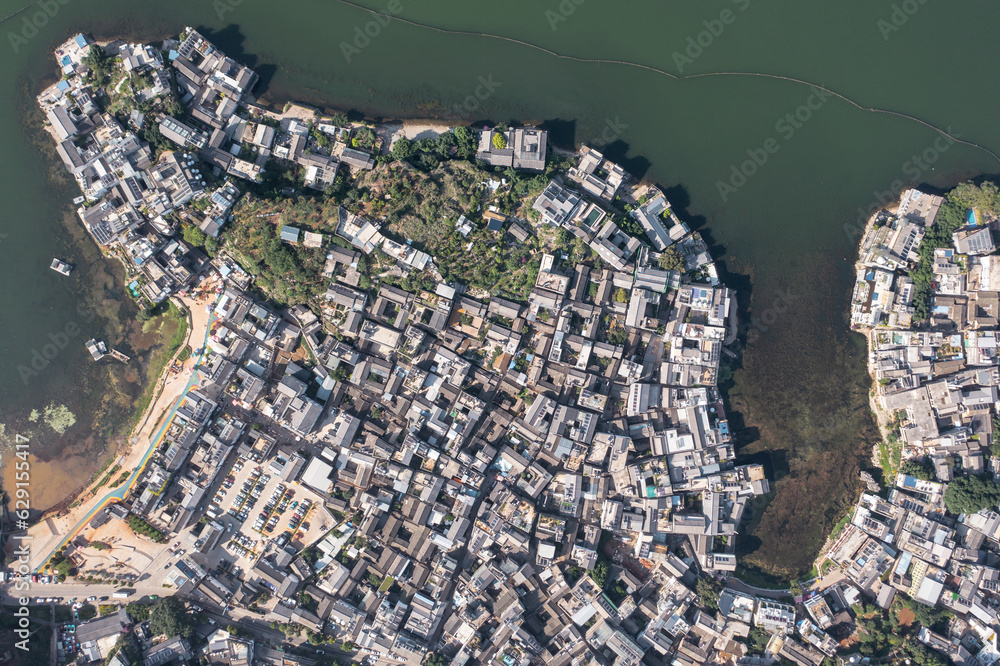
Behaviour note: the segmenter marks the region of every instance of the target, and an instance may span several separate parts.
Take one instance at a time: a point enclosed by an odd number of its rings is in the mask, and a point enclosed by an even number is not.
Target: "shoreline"
[[[606,318],[613,315],[615,324],[623,330],[632,329],[625,340],[616,340],[609,335],[604,344],[613,344],[620,349],[609,356],[606,348],[603,358],[609,358],[611,363],[631,345],[641,345],[645,350],[654,349],[653,344],[661,344],[660,337],[666,332],[677,349],[689,341],[693,344],[702,344],[702,336],[711,335],[718,345],[734,343],[740,327],[731,311],[738,311],[738,295],[718,276],[716,264],[718,257],[713,257],[700,233],[689,228],[686,223],[680,220],[658,185],[654,188],[642,179],[629,176],[622,167],[608,160],[598,151],[585,147],[579,150],[582,159],[589,159],[586,173],[595,172],[594,179],[607,181],[601,190],[595,192],[584,184],[583,188],[597,203],[584,203],[580,196],[572,211],[566,211],[560,221],[541,220],[537,201],[541,196],[561,198],[562,181],[557,178],[528,198],[527,189],[518,195],[525,199],[519,205],[531,207],[538,215],[532,217],[529,211],[521,215],[528,217],[523,223],[528,225],[527,235],[537,226],[535,232],[542,238],[542,227],[547,227],[576,225],[580,227],[585,251],[574,269],[587,276],[595,265],[603,277],[594,277],[595,294],[577,294],[570,297],[570,302],[586,303],[589,298],[595,299],[596,306],[609,313]],[[131,471],[128,481],[110,492],[103,492],[102,476],[85,490],[72,508],[44,516],[29,532],[34,540],[35,551],[32,555],[32,565],[35,570],[43,569],[54,554],[75,537],[101,509],[114,502],[127,500],[129,491],[139,479],[147,462],[153,454],[160,442],[177,409],[187,392],[202,379],[195,368],[198,358],[190,359],[190,367],[184,365],[187,372],[175,377],[161,374],[151,391],[161,391],[148,407],[142,420],[132,432],[129,438],[127,447],[114,455],[114,464]],[[352,170],[360,180],[362,173],[386,162],[385,156],[391,149],[392,143],[402,136],[412,140],[429,139],[464,125],[440,120],[412,119],[402,121],[364,120],[360,122],[326,119],[316,109],[299,103],[289,102],[284,105],[280,113],[269,109],[261,109],[248,102],[251,114],[246,118],[265,116],[269,118],[268,125],[274,125],[273,120],[278,120],[281,127],[290,119],[309,121],[310,126],[315,118],[336,125],[331,131],[345,147],[350,146],[367,149],[371,146],[366,162],[354,155],[346,164],[357,168]],[[476,168],[481,168],[480,159],[498,169],[483,175],[490,178],[492,174],[504,173],[498,170],[503,167],[502,155],[494,154],[505,149],[509,142],[527,147],[522,157],[509,159],[516,166],[519,160],[523,161],[522,169],[543,173],[547,173],[544,147],[547,143],[547,130],[528,127],[502,130],[505,134],[496,133],[494,129],[485,128],[486,135],[493,134],[492,141],[480,142],[470,131],[465,131],[463,139],[469,146],[459,159],[466,160]],[[199,130],[183,125],[170,114],[187,117],[178,111],[163,114],[158,121],[164,132],[169,132],[169,141],[161,147],[159,140],[151,139],[163,159],[174,160],[177,153],[188,156],[191,148],[196,145],[202,149],[201,160],[211,165],[222,159],[215,153],[228,154],[216,146],[212,146],[213,153],[202,144],[197,144],[192,136],[197,138]],[[653,303],[653,295],[669,293],[667,287],[677,280],[674,289],[681,289],[689,285],[705,285],[698,292],[704,292],[699,298],[718,302],[713,306],[700,300],[696,304],[678,303],[671,297],[667,304],[670,312],[683,310],[688,316],[684,324],[670,324],[679,321],[661,312],[659,307],[651,316],[657,320],[651,324],[646,314],[647,298]],[[734,541],[727,539],[720,547],[709,550],[707,542],[698,542],[695,546],[698,559],[707,574],[725,578],[731,562],[734,567],[736,558]],[[724,396],[716,383],[720,358],[710,356],[692,372],[707,378],[711,391],[704,396],[704,401],[691,409],[704,411],[706,421],[710,410],[716,413],[716,405],[724,412],[724,405],[728,396]],[[266,157],[268,166],[271,161],[268,145],[262,147],[269,152],[263,153],[253,149],[251,155],[227,161],[224,167],[225,172],[257,184],[265,179],[262,173]],[[762,464],[746,464],[737,466],[735,462],[726,468],[739,476],[728,482],[737,482],[751,496],[760,495],[769,491],[769,483]],[[554,305],[545,305],[550,302],[544,299],[532,306],[533,300],[527,296],[527,291],[517,291],[518,295],[509,297],[518,300],[520,307],[515,317],[521,316],[522,310],[529,322],[536,321],[537,316],[542,323],[535,336],[556,335],[547,324],[549,308],[561,312],[561,300]],[[616,268],[623,275],[627,275],[636,267],[650,270],[648,281],[633,287],[631,280],[626,286],[635,301],[625,308],[611,304],[611,285],[615,284],[613,276]],[[642,211],[633,215],[634,220],[642,220],[631,225],[634,229],[630,231],[624,223],[627,217],[613,223],[610,219],[603,225],[588,231],[588,227],[575,221],[574,215],[590,209],[583,206],[591,206],[602,215],[622,214],[617,207],[619,199],[615,194],[620,191],[620,201],[627,211],[634,209]],[[186,308],[192,319],[186,340],[198,339],[209,334],[212,318],[204,314],[198,307],[201,302],[177,297]],[[707,450],[723,449],[717,455],[729,455],[725,447],[729,441],[727,420],[723,418],[720,424],[712,424],[714,436],[705,435],[699,444]],[[96,233],[92,218],[81,213],[84,223],[94,240],[103,246],[118,247],[111,245],[112,241],[121,242],[120,251],[115,255],[124,262],[129,256],[125,246],[125,240],[119,240],[118,231],[113,235]],[[116,78],[108,75],[101,57],[107,58],[107,53],[93,61],[88,60],[87,68],[93,67],[103,85],[107,86],[107,94],[111,101],[110,108],[122,109],[119,98],[112,94],[112,85]],[[175,205],[186,222],[184,240],[193,247],[207,247],[204,235],[201,242],[188,239],[187,230],[200,224],[188,217],[192,209],[185,207],[189,198]],[[46,92],[39,96],[39,103],[51,114],[53,108],[62,109],[65,104],[62,96]],[[540,245],[532,251],[545,253],[541,263],[548,257],[545,271],[550,271],[556,256],[546,253],[559,251],[565,241],[560,240],[558,244]],[[467,283],[473,294],[486,291],[480,283],[473,281],[471,274],[457,274],[450,272],[455,278],[452,282]],[[663,385],[695,386],[701,381],[685,372],[673,381],[663,380]],[[674,405],[651,404],[630,417],[642,415],[645,419],[654,418],[646,414],[661,409],[674,409]],[[96,200],[104,196],[106,190],[93,188],[84,185],[84,195],[90,200]],[[60,121],[59,116],[51,115],[52,123],[58,134],[57,139],[68,131],[64,121]],[[235,193],[230,200],[230,205],[222,215],[230,214],[236,201],[243,194],[241,186],[236,186]],[[168,230],[161,233],[167,237],[176,237],[180,229],[171,225]],[[687,418],[696,418],[686,412],[675,414],[678,423],[686,423]],[[164,93],[170,104],[180,104],[172,90]],[[741,502],[736,502],[727,509],[735,516],[740,513]],[[486,295],[501,299],[508,293],[491,289]],[[535,273],[525,284],[537,283],[541,279],[536,266]],[[568,267],[560,266],[551,269],[554,273],[560,270],[573,270],[574,259]],[[540,393],[547,392],[548,388],[540,383],[537,388],[533,384],[531,389]],[[213,238],[217,234],[222,224],[213,218],[209,220],[215,223]],[[298,304],[313,305],[309,300],[291,301],[285,305]],[[382,238],[378,243],[379,248],[383,243],[396,243],[390,238]],[[331,149],[325,161],[332,162],[332,155],[341,156]],[[218,192],[230,186],[228,178],[224,185],[212,184],[219,187]],[[141,290],[151,298],[162,292],[158,286],[155,294]],[[507,219],[507,215],[503,215],[491,208],[489,213]],[[245,135],[232,140],[246,144],[247,140]],[[294,163],[298,157],[289,157],[287,151],[284,159]],[[125,88],[125,95],[135,95],[133,88]],[[623,405],[616,408],[620,417],[625,414]],[[559,364],[563,359],[561,350],[554,362]],[[575,364],[572,354],[565,359],[568,364]],[[439,277],[441,282],[446,282],[432,266],[431,271]],[[629,376],[638,371],[638,365],[635,370],[630,369],[624,376]],[[301,185],[308,187],[317,185],[306,180]],[[113,87],[116,94],[125,78]],[[226,243],[237,243],[227,233]],[[567,291],[569,277],[563,276],[567,280],[561,291]],[[69,130],[75,133],[76,128],[71,119]],[[360,142],[357,136],[352,140],[352,134],[360,134],[364,140]],[[625,303],[615,293],[614,300],[618,303]],[[626,389],[619,388],[608,388],[609,393]],[[198,262],[198,272],[205,267],[204,263]],[[697,319],[688,326],[693,312]],[[574,171],[571,167],[568,171],[570,178],[574,177]],[[604,212],[598,205],[606,206],[610,213]],[[193,164],[193,158],[189,161],[186,156],[184,164]],[[567,153],[554,147],[553,153]],[[474,215],[478,208],[466,208]],[[615,384],[625,386],[629,384],[615,380]],[[234,162],[238,163],[236,172],[231,169]],[[486,149],[475,150],[477,146],[487,145]],[[324,152],[320,150],[318,159],[322,161]],[[97,209],[97,213],[102,216],[105,209]],[[181,176],[185,173],[186,166],[181,166]],[[655,304],[660,305],[660,298],[656,295]],[[92,216],[103,223],[104,217]],[[456,148],[447,154],[459,154]],[[577,174],[577,179],[586,180],[584,176]],[[386,231],[399,232],[386,226]],[[361,128],[369,128],[362,132],[354,132]],[[714,516],[722,521],[728,517]],[[297,239],[290,242],[294,245],[298,245]],[[584,361],[591,356],[588,350]],[[271,215],[256,215],[256,217],[268,217]],[[248,189],[256,193],[251,184]],[[193,280],[195,274],[191,274],[188,279]],[[133,507],[138,514],[142,515],[140,510]],[[489,145],[493,146],[494,152],[490,152]],[[322,187],[312,187],[323,192]],[[620,286],[618,292],[626,293]],[[192,250],[185,246],[185,253]],[[495,287],[500,283],[489,282]],[[124,230],[128,231],[131,227],[126,225]],[[628,314],[633,308],[636,314]],[[137,299],[143,297],[136,292]],[[257,164],[250,164],[252,158]],[[320,142],[320,146],[330,147]],[[336,233],[343,235],[338,228]],[[491,235],[483,238],[496,238]],[[267,293],[265,288],[264,293],[266,301]],[[158,413],[156,420],[151,418]],[[543,294],[540,299],[548,298]],[[671,253],[666,252],[672,246]],[[683,488],[679,492],[688,492]],[[205,227],[200,227],[203,234]],[[373,247],[365,253],[373,251]],[[602,405],[601,413],[605,413]],[[258,127],[266,124],[261,122]],[[109,253],[104,253],[110,259]],[[282,240],[286,240],[282,233]]]
[[[880,458],[881,454],[880,447],[887,441],[889,421],[884,412],[878,404],[877,381],[875,363],[875,341],[873,336],[877,335],[879,331],[877,327],[860,327],[854,330],[864,335],[866,343],[866,367],[872,388],[869,392],[868,400],[869,408],[874,419],[879,432],[880,441],[873,445],[870,461],[873,468],[881,468]],[[875,227],[875,223],[882,211],[887,211],[895,215],[901,205],[904,192],[901,192],[896,200],[874,212],[867,221],[858,242],[858,257],[854,264],[855,273],[864,267],[861,257],[862,244]]]
[[[190,382],[197,374],[196,366],[200,358],[192,355],[182,363],[183,370],[171,378],[173,363],[197,333],[201,337],[207,337],[210,330],[209,318],[205,310],[206,299],[196,300],[176,297],[189,312],[190,323],[185,342],[167,362],[155,385],[158,393],[150,402],[140,420],[133,428],[125,446],[116,452],[109,466],[120,465],[122,471],[132,470],[127,479],[115,488],[110,488],[105,484],[95,487],[94,483],[103,479],[104,470],[71,501],[76,505],[53,514],[49,511],[40,516],[31,529],[46,525],[50,534],[35,535],[35,548],[32,552],[32,568],[39,571],[60,547],[74,538],[79,531],[85,528],[90,517],[97,510],[122,500],[114,495],[125,496],[141,474],[155,446],[154,440],[161,438],[163,433],[156,437],[152,436],[158,429],[163,431],[168,423],[172,405],[176,405],[191,388]],[[57,524],[68,528],[54,533]],[[38,560],[39,550],[45,550],[45,557]],[[89,490],[91,494],[84,499],[78,499]],[[150,423],[150,418],[155,414],[160,415]],[[199,310],[202,317],[194,317]]]

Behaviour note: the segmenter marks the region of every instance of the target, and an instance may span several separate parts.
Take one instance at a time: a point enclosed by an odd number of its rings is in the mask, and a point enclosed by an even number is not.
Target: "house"
[[[117,612],[79,624],[76,630],[76,639],[82,654],[90,661],[100,661],[106,659],[123,631],[131,624],[129,620],[124,606],[121,606]]]
[[[514,130],[499,131],[494,128],[483,128],[479,133],[479,146],[475,157],[495,167],[513,167],[514,155]]]
[[[49,109],[46,114],[49,121],[60,141],[66,140],[74,137],[77,133],[77,125],[66,106],[56,106]]]
[[[374,169],[375,164],[375,159],[370,155],[361,151],[356,150],[349,148],[344,148],[340,156],[341,161],[351,167],[368,170]]]
[[[168,115],[163,115],[160,120],[159,125],[159,130],[164,137],[173,142],[183,149],[201,149],[207,144],[208,138],[205,134]]]
[[[522,169],[534,171],[544,171],[547,147],[547,131],[534,128],[519,128],[514,131],[513,159],[512,166],[516,169]]]
[[[184,664],[193,657],[187,640],[179,636],[176,636],[147,649],[143,655],[143,666],[165,666],[169,664],[177,663]]]
[[[563,226],[573,218],[582,201],[576,193],[553,180],[549,182],[544,191],[536,199],[532,206],[533,210],[539,213],[542,222],[554,226]]]
[[[618,165],[606,159],[602,153],[583,145],[580,150],[580,161],[577,167],[570,170],[569,174],[572,179],[579,183],[586,193],[606,203],[613,201],[615,196],[627,177],[625,171]]]

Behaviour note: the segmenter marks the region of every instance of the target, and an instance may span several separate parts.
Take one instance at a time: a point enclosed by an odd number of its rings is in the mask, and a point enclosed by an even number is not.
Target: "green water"
[[[748,561],[785,574],[807,570],[824,534],[856,492],[858,470],[869,454],[863,341],[847,334],[845,320],[855,239],[843,229],[897,181],[944,188],[973,175],[998,172],[1000,163],[982,150],[943,142],[932,129],[904,118],[865,112],[838,98],[823,99],[801,83],[751,76],[718,76],[679,80],[636,66],[573,61],[509,41],[434,31],[396,21],[380,26],[369,13],[333,0],[280,3],[245,0],[239,3],[70,0],[15,53],[9,38],[37,8],[3,23],[0,113],[4,214],[0,218],[0,319],[0,422],[15,423],[39,403],[100,400],[100,382],[79,395],[71,385],[89,362],[81,345],[72,345],[25,387],[17,370],[51,334],[71,321],[82,290],[102,263],[70,238],[63,217],[73,192],[49,178],[62,167],[24,131],[39,120],[30,110],[33,96],[55,73],[50,49],[75,32],[148,39],[177,34],[186,24],[201,27],[225,50],[260,71],[265,102],[294,99],[386,118],[450,117],[547,122],[561,143],[602,143],[634,173],[661,182],[707,236],[759,325],[754,327],[729,397],[742,418],[743,453],[769,452],[779,479],[775,499],[754,518]],[[723,71],[764,72],[807,80],[844,94],[862,106],[900,110],[1000,153],[1000,128],[991,117],[1000,104],[1000,82],[992,74],[1000,60],[1000,12],[985,1],[896,3],[866,0],[764,4],[761,0],[640,1],[366,2],[366,6],[438,28],[499,34],[578,58],[622,60],[685,75]],[[755,154],[761,163],[741,187],[722,196],[718,183]],[[69,282],[46,268],[56,254],[82,262]],[[23,0],[0,0],[0,16],[18,10]],[[917,167],[910,158],[927,150],[932,163]],[[113,338],[114,318],[94,322]],[[50,438],[49,452],[68,445],[65,438]],[[686,53],[690,38],[708,45]],[[358,42],[356,28],[375,36]],[[66,436],[85,437],[83,424]]]

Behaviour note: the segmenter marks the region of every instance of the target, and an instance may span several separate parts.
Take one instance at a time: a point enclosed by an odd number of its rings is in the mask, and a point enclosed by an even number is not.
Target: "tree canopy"
[[[185,242],[192,246],[201,247],[205,246],[207,238],[207,235],[198,227],[191,225],[189,226],[185,226],[182,230],[182,236]]]
[[[149,618],[150,628],[154,635],[164,635],[172,637],[179,635],[185,638],[190,638],[193,633],[193,628],[186,615],[181,602],[174,597],[165,597],[154,603],[150,609]]]
[[[392,148],[391,155],[394,160],[404,160],[410,157],[414,152],[414,146],[411,140],[404,136],[396,140]]]
[[[662,269],[667,270],[675,270],[682,271],[684,267],[684,258],[675,246],[670,246],[663,251],[659,258],[659,264]]]
[[[948,511],[954,514],[968,514],[975,513],[984,508],[996,508],[1000,503],[1000,487],[986,475],[955,478],[949,483],[944,496],[945,503]]]
[[[596,564],[594,569],[588,571],[589,576],[592,578],[597,585],[603,588],[607,580],[610,570],[609,564],[604,560],[602,559]]]
[[[924,459],[919,460],[911,459],[903,462],[899,471],[904,474],[922,480],[931,481],[935,479],[935,476],[933,464],[928,460]]]

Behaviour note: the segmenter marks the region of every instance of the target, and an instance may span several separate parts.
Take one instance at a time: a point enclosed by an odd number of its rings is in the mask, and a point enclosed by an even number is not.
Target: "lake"
[[[776,478],[774,499],[756,507],[742,548],[746,562],[764,572],[795,576],[807,570],[826,533],[857,495],[859,469],[868,466],[875,428],[868,413],[864,340],[846,330],[856,240],[867,210],[911,183],[944,189],[965,178],[1000,172],[1000,161],[984,150],[960,143],[911,118],[863,110],[874,107],[903,113],[1000,153],[1000,129],[991,116],[1000,103],[1000,82],[985,74],[1000,64],[1000,12],[986,2],[948,3],[933,0],[772,3],[750,0],[602,3],[591,0],[481,2],[389,0],[366,1],[367,7],[402,20],[390,20],[337,0],[284,3],[226,0],[159,3],[117,0],[51,0],[3,21],[0,113],[5,214],[0,219],[0,306],[0,419],[7,436],[28,431],[51,482],[45,501],[55,504],[103,463],[99,451],[116,435],[129,405],[116,392],[133,395],[148,378],[122,367],[94,366],[81,342],[92,337],[123,340],[134,306],[122,304],[121,270],[100,258],[72,217],[73,191],[34,110],[34,95],[56,75],[51,49],[76,32],[146,41],[178,34],[186,24],[198,27],[223,50],[258,70],[263,101],[277,106],[289,99],[376,117],[544,122],[558,144],[598,146],[636,175],[662,183],[689,223],[701,229],[740,295],[747,343],[728,392],[741,454],[768,461]],[[73,322],[81,331],[32,376],[22,370]],[[47,268],[54,255],[78,265],[68,280]],[[23,0],[0,0],[3,17],[23,8]],[[846,100],[790,78],[821,85],[856,102]],[[669,76],[745,72],[680,80]]]

